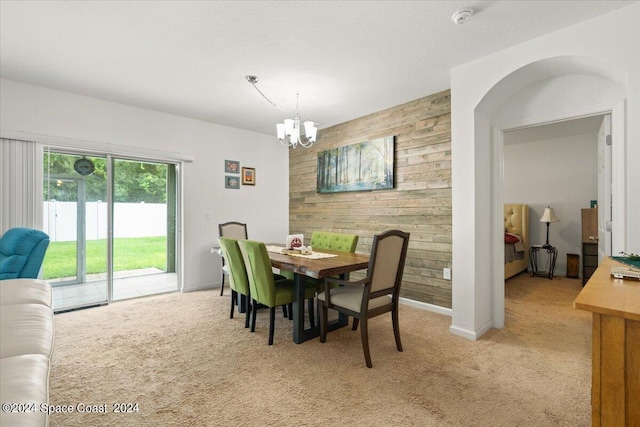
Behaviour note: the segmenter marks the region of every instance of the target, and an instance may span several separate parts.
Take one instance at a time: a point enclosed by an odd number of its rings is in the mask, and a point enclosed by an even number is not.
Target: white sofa
[[[9,279],[0,281],[0,400],[3,406],[0,415],[0,426],[49,426],[48,410],[49,374],[54,338],[54,325],[51,286],[44,281],[33,279]]]

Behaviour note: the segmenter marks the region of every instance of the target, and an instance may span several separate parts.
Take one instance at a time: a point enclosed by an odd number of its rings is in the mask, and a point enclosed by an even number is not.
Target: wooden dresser
[[[592,426],[640,426],[640,282],[632,279],[615,279],[610,274],[611,267],[615,265],[624,265],[606,257],[573,303],[575,308],[593,312],[592,330]]]

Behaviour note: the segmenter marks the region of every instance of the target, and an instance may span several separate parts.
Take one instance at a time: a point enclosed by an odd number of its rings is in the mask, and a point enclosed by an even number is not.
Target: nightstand
[[[582,244],[583,266],[582,276],[582,281],[583,287],[598,267],[598,241],[583,241]]]
[[[582,221],[582,254],[583,258],[582,271],[582,282],[583,287],[598,267],[598,216],[597,208],[590,209],[581,209]]]
[[[529,253],[529,264],[531,267],[531,276],[547,277],[550,279],[552,279],[554,275],[554,271],[557,257],[557,250],[554,246],[543,247],[543,245],[531,245]],[[548,270],[542,271],[538,269],[538,253],[542,251],[547,253],[547,257],[545,265]]]

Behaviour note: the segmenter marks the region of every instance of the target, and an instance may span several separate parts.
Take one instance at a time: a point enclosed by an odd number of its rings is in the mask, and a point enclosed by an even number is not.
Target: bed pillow
[[[517,236],[509,233],[505,233],[504,235],[505,243],[509,243],[514,244],[520,242],[520,238]]]

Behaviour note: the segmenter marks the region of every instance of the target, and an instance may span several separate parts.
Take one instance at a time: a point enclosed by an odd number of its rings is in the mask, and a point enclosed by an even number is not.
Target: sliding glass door
[[[123,299],[177,290],[176,260],[175,253],[176,233],[176,204],[175,165],[170,164],[121,159],[113,159],[113,259],[114,273],[113,300]]]
[[[45,220],[44,229],[50,236],[51,242],[43,263],[43,275],[53,286],[55,311],[107,303],[111,301],[178,290],[178,280],[176,272],[177,168],[176,164],[117,158],[107,155],[103,157],[61,152],[46,152],[45,156],[44,211]]]
[[[107,277],[107,206],[105,201],[107,194],[106,157],[91,157],[47,152],[44,161],[44,230],[50,235],[50,243],[43,264],[43,278],[52,284],[54,308],[58,310],[80,306],[103,304],[107,302],[108,294]],[[93,168],[92,173],[84,173],[89,170],[81,167]]]

